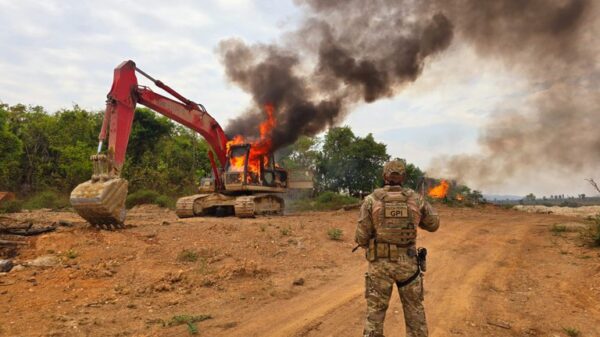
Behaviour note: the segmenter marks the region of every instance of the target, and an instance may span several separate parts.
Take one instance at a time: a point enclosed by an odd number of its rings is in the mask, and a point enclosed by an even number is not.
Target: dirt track
[[[350,254],[356,212],[307,213],[282,217],[249,219],[176,219],[172,212],[145,206],[130,213],[130,228],[116,232],[99,231],[88,228],[70,213],[24,214],[20,217],[75,220],[76,226],[38,237],[19,257],[23,262],[45,254],[59,256],[59,265],[52,267],[29,267],[0,277],[0,314],[0,336],[187,336],[186,325],[162,326],[175,314],[211,314],[212,319],[197,323],[200,336],[360,336],[364,312],[363,277],[366,266],[361,253]],[[487,207],[483,209],[442,209],[442,226],[439,232],[420,234],[419,243],[429,249],[428,272],[425,279],[427,311],[431,336],[566,336],[562,328],[576,328],[584,336],[600,336],[600,250],[585,247],[575,229],[578,224],[566,226],[573,231],[556,234],[550,231],[551,225],[582,221],[554,215],[532,214]],[[386,322],[386,337],[403,336],[403,322],[396,292]],[[343,228],[345,234],[342,241],[328,240],[327,227]],[[183,248],[198,252],[199,260],[184,262],[177,258]],[[302,287],[291,283],[300,276],[306,280]]]

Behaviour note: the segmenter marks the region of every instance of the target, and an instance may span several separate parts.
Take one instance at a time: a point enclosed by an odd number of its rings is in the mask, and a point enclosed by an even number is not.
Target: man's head
[[[398,160],[393,160],[385,163],[383,170],[383,177],[386,185],[402,185],[405,178],[406,172],[405,162]]]

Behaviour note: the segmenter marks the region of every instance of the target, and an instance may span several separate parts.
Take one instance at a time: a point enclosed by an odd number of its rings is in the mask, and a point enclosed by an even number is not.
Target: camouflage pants
[[[411,277],[417,271],[417,265],[416,258],[401,254],[400,258],[396,262],[392,262],[386,259],[381,259],[369,263],[369,268],[366,277],[366,288],[365,295],[367,302],[367,314],[364,332],[364,337],[383,337],[383,324],[394,284],[398,281],[402,281]],[[419,276],[409,284],[403,287],[398,289],[403,308],[406,327],[406,337],[427,337],[428,333],[425,314],[423,304],[423,283],[422,276]]]

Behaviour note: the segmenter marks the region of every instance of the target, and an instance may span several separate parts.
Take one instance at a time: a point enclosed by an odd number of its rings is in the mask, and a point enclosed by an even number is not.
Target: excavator
[[[239,135],[230,139],[219,124],[202,105],[189,100],[159,80],[155,79],[137,67],[133,61],[128,60],[115,67],[112,86],[107,97],[105,113],[100,133],[97,154],[92,155],[93,173],[91,179],[77,186],[70,195],[70,203],[78,214],[94,226],[102,228],[123,228],[126,215],[125,203],[128,190],[128,182],[121,175],[134,116],[136,105],[141,104],[199,133],[209,144],[208,156],[212,170],[212,176],[201,179],[199,194],[180,198],[176,203],[176,213],[180,218],[210,215],[222,216],[233,215],[242,218],[265,214],[283,214],[284,201],[281,195],[288,188],[288,172],[275,163],[269,138],[262,135],[274,126],[273,107],[269,105],[265,106],[268,119],[260,125],[261,139],[257,141],[248,141]],[[166,97],[138,84],[136,73],[143,76],[174,98]],[[101,151],[108,135],[108,145],[106,151]]]

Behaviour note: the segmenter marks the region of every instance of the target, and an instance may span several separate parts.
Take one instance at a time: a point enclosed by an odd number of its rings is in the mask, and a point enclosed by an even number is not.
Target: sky
[[[251,103],[251,97],[227,80],[216,49],[221,40],[237,36],[247,42],[270,43],[285,38],[284,33],[297,27],[302,12],[289,0],[270,1],[250,0],[158,1],[20,0],[0,0],[0,102],[11,104],[41,105],[51,112],[77,104],[86,109],[101,110],[112,80],[112,69],[124,60],[133,59],[138,67],[169,85],[187,97],[204,105],[213,116],[225,126],[228,120],[242,113]],[[443,56],[429,60],[421,77],[401,91],[396,97],[356,106],[343,122],[361,136],[372,133],[377,141],[386,143],[390,156],[404,158],[426,170],[438,156],[479,152],[478,137],[490,114],[497,113],[498,107],[519,107],[534,95],[526,79],[492,60],[483,60],[467,46],[454,43]],[[532,180],[507,182],[499,186],[472,186],[488,193],[509,194],[594,193],[593,189],[583,179],[574,183],[540,184]],[[149,84],[140,79],[141,84]]]

